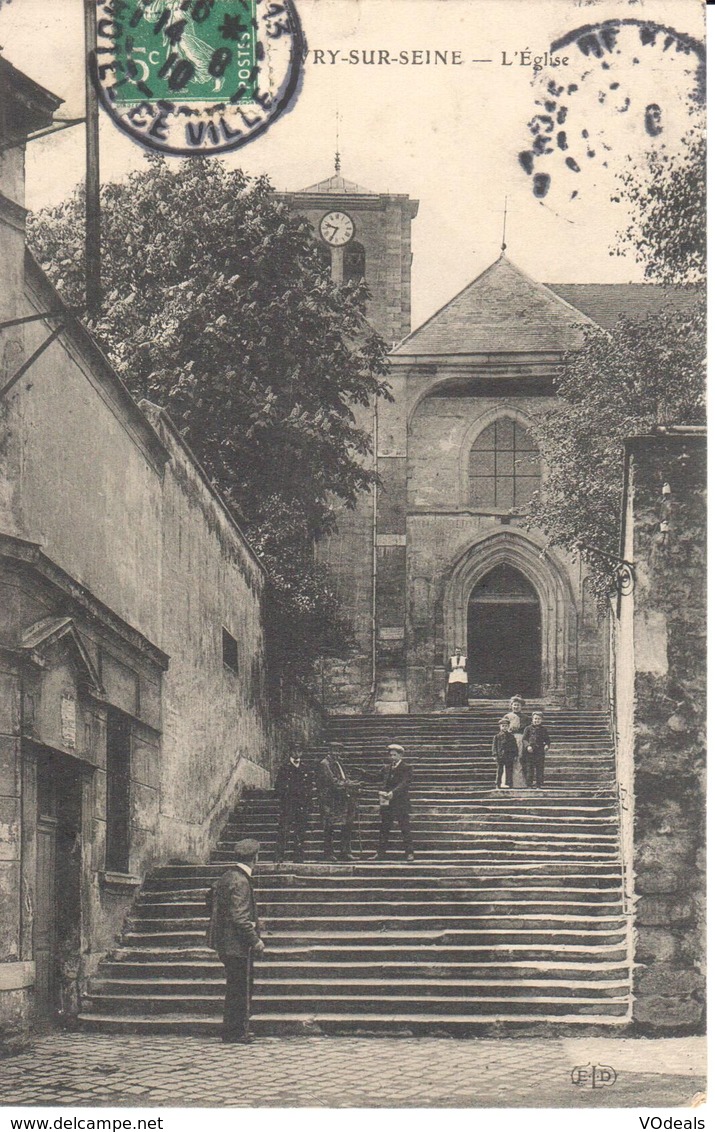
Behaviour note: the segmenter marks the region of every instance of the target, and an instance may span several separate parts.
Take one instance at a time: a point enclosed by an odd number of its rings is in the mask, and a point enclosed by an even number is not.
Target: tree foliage
[[[703,338],[705,327],[705,303],[694,296],[692,309],[668,309],[639,321],[622,320],[610,334],[595,327],[587,332],[582,350],[568,355],[558,385],[559,403],[538,420],[534,431],[547,468],[541,492],[530,509],[530,519],[546,531],[552,542],[575,552],[580,547],[589,566],[591,584],[601,608],[605,608],[611,585],[612,566],[604,555],[616,556],[619,551],[624,438],[650,431],[656,425],[704,423],[705,408]]]
[[[586,333],[583,348],[567,355],[556,386],[560,401],[538,421],[535,430],[547,470],[542,488],[529,509],[529,519],[544,529],[553,543],[575,552],[580,548],[589,566],[589,580],[601,609],[607,608],[613,566],[605,555],[618,556],[622,494],[623,443],[626,437],[651,431],[656,426],[705,423],[705,301],[699,284],[704,272],[705,192],[704,137],[695,127],[685,140],[685,151],[677,160],[654,152],[643,171],[626,173],[623,186],[633,208],[632,221],[620,238],[634,248],[648,279],[674,285],[661,311],[639,320],[621,319],[610,332],[594,327]]]
[[[676,155],[667,155],[660,151],[651,151],[644,167],[632,166],[622,177],[623,193],[631,206],[631,220],[621,235],[621,248],[630,247],[643,265],[646,279],[672,284],[704,282],[706,267],[706,142],[702,123],[697,123],[683,140],[683,150]]]
[[[173,169],[153,155],[143,170],[102,188],[103,303],[96,315],[85,320],[133,395],[164,406],[242,524],[248,537],[269,571],[285,648],[294,660],[306,660],[346,635],[334,596],[314,559],[314,540],[332,527],[335,497],[351,507],[374,480],[366,459],[372,439],[355,421],[354,405],[367,406],[375,396],[389,396],[384,342],[369,328],[364,315],[368,294],[364,284],[336,288],[321,264],[311,226],[277,200],[267,179],[227,170],[220,162],[194,158]],[[30,240],[40,263],[69,303],[83,305],[83,194],[78,190],[68,201],[31,219]]]

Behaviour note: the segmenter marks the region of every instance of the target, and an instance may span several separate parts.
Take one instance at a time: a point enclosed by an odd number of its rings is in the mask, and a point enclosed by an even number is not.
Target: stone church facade
[[[504,254],[420,327],[410,333],[411,229],[419,204],[408,196],[373,193],[337,174],[283,200],[310,220],[337,283],[363,276],[371,292],[370,320],[389,343],[393,402],[381,401],[361,421],[374,435],[379,488],[354,511],[341,511],[337,531],[321,548],[356,634],[355,654],[325,665],[323,698],[330,711],[396,714],[435,710],[444,705],[447,657],[459,645],[468,652],[470,696],[501,699],[516,692],[549,703],[581,707],[604,705],[607,696],[608,640],[606,625],[599,620],[580,559],[548,546],[546,537],[524,521],[523,507],[540,482],[544,470],[533,437],[533,421],[555,401],[554,384],[564,353],[578,348],[588,325],[612,326],[620,313],[641,314],[662,300],[661,288],[643,285],[547,285],[532,280]]]

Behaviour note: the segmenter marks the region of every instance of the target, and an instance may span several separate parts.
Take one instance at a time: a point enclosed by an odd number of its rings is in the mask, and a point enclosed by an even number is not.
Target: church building
[[[579,558],[548,545],[545,535],[524,522],[523,508],[540,483],[544,468],[532,434],[535,419],[555,401],[555,382],[564,352],[579,348],[587,326],[613,327],[621,313],[637,318],[663,305],[664,288],[642,284],[550,285],[533,280],[504,254],[421,326],[410,331],[411,226],[418,214],[418,202],[405,195],[372,192],[346,179],[340,172],[300,192],[280,194],[285,203],[311,220],[336,283],[364,278],[371,292],[370,321],[389,343],[393,403],[382,400],[360,420],[375,438],[375,465],[381,485],[354,510],[341,512],[336,533],[321,548],[356,635],[355,654],[324,665],[324,699],[329,711],[398,714],[436,710],[444,705],[448,656],[459,646],[467,653],[470,698],[502,699],[518,692],[532,700],[575,707],[601,706],[606,702],[609,657],[608,626],[599,618]]]

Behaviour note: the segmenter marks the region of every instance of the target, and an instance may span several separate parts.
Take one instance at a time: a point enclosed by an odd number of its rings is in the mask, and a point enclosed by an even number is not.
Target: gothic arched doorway
[[[473,588],[469,597],[467,615],[467,650],[470,684],[477,686],[481,695],[505,697],[518,693],[532,697],[541,693],[542,633],[540,601],[534,586],[517,568],[502,562],[482,576]]]

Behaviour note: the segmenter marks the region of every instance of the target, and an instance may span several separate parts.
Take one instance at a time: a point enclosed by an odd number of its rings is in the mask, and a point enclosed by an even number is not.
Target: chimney
[[[63,100],[52,94],[16,68],[0,54],[0,321],[28,313],[23,308],[25,237],[25,147],[28,136],[52,124],[53,115]],[[11,331],[0,331],[0,356],[3,348]]]

